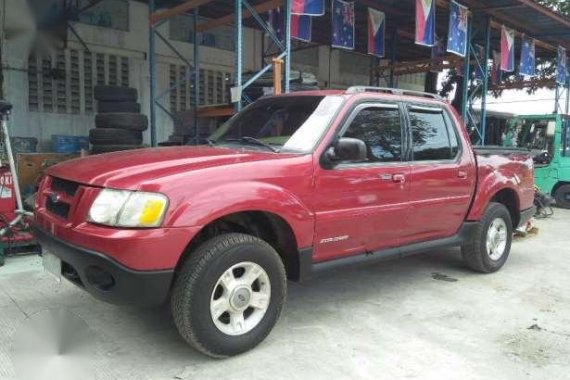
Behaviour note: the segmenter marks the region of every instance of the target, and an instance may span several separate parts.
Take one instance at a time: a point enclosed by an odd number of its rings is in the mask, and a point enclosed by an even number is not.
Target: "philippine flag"
[[[291,7],[291,13],[294,14],[299,15],[320,16],[324,15],[325,11],[324,0],[292,0]]]
[[[304,15],[299,15],[291,14],[291,38],[297,39],[302,41],[309,42],[311,41],[312,21],[312,17]]]
[[[379,11],[371,8],[368,8],[368,54],[374,55],[380,57],[385,57],[385,42],[386,20],[385,13]]]
[[[515,68],[514,57],[515,59],[515,51],[514,47],[515,37],[514,30],[510,29],[503,25],[501,32],[501,70],[505,72],[513,72]]]
[[[433,47],[435,43],[435,0],[416,0],[416,44]]]

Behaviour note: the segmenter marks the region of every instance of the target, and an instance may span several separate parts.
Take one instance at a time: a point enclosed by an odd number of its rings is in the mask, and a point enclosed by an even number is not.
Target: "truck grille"
[[[74,205],[77,201],[77,197],[80,187],[79,183],[55,177],[51,177],[47,187],[43,192],[45,208],[51,214],[63,219],[68,220],[71,216],[70,214]]]

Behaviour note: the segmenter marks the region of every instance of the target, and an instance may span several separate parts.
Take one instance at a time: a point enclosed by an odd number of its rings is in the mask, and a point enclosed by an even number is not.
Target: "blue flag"
[[[331,43],[332,47],[354,50],[354,32],[355,28],[354,17],[354,3],[347,2],[340,0],[332,0],[332,39]]]
[[[324,0],[291,0],[291,10],[292,14],[300,15],[319,16],[324,15],[325,11]]]
[[[526,76],[535,76],[535,43],[534,39],[528,37],[527,35],[523,34],[522,37],[521,55],[520,64],[520,74]]]
[[[297,39],[302,41],[309,42],[311,41],[312,23],[312,17],[304,15],[299,15],[291,14],[291,38]]]
[[[564,85],[568,80],[568,65],[567,52],[565,48],[558,46],[558,54],[556,74],[556,83]]]
[[[276,8],[268,11],[268,23],[273,32],[280,41],[284,41],[285,32],[284,23],[284,15],[280,7]]]
[[[450,6],[449,34],[448,39],[447,51],[465,58],[467,51],[467,34],[469,19],[469,12],[468,8],[456,3],[455,1],[451,1]]]

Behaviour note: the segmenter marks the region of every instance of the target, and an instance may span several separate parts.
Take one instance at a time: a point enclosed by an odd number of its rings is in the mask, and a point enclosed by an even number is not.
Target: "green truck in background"
[[[526,115],[516,116],[510,120],[509,125],[502,137],[503,146],[510,147],[528,148],[532,151],[535,163],[535,185],[543,192],[553,195],[559,207],[570,208],[570,115],[551,114],[549,115]]]

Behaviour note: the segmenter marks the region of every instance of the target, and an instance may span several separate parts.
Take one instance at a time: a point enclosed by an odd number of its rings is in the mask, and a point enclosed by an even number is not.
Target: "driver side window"
[[[399,109],[395,108],[370,107],[361,110],[353,120],[348,128],[345,132],[342,137],[354,138],[362,140],[366,144],[367,152],[367,162],[372,163],[400,162],[402,159],[402,127]]]

